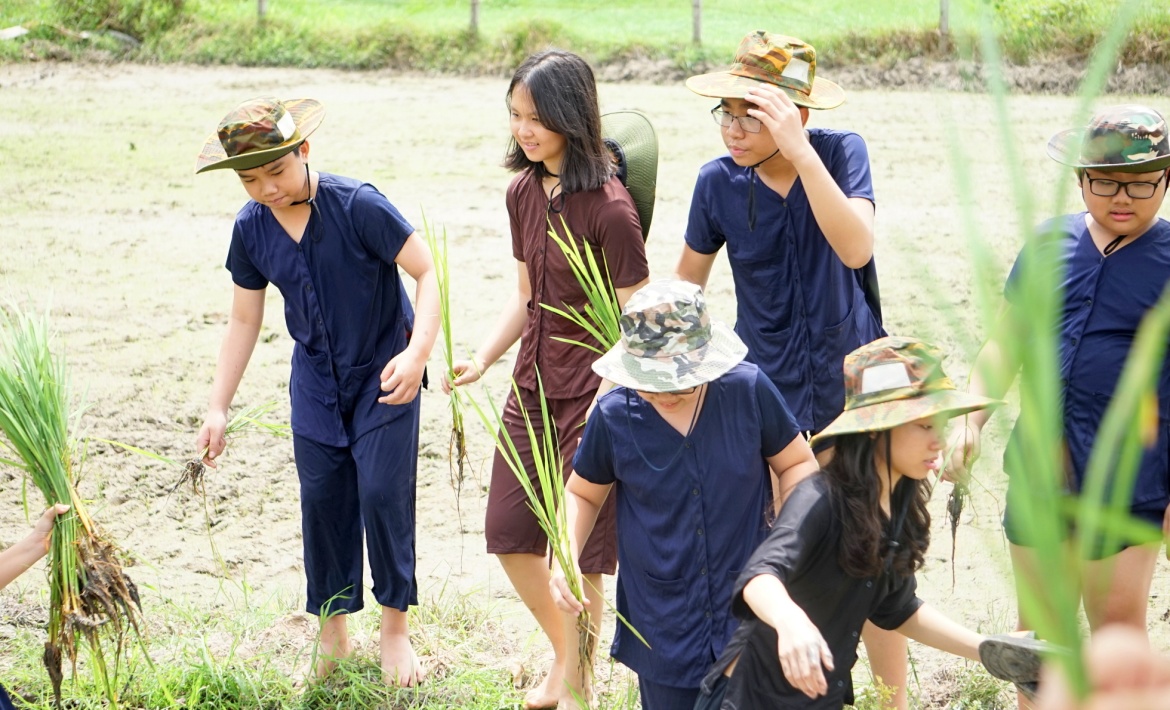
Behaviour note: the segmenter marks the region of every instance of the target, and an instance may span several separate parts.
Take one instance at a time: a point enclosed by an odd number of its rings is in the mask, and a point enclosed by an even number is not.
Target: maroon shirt
[[[506,203],[510,218],[514,258],[526,264],[532,295],[513,375],[520,387],[537,390],[536,367],[540,370],[546,397],[560,399],[574,398],[595,391],[601,380],[589,367],[598,356],[587,348],[554,340],[559,337],[588,343],[599,349],[605,349],[583,330],[565,318],[538,306],[543,302],[563,309],[566,304],[583,311],[586,298],[560,248],[547,234],[550,221],[560,237],[566,237],[562,216],[576,245],[588,244],[599,264],[607,264],[615,288],[630,287],[647,278],[649,273],[638,215],[634,203],[621,181],[613,177],[599,189],[557,197],[555,203],[561,212],[553,211],[539,181],[530,168],[514,178],[507,191]]]

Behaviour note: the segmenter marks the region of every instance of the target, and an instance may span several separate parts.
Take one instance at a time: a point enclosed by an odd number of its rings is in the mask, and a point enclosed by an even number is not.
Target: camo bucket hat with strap
[[[1075,168],[1117,172],[1141,173],[1158,171],[1170,167],[1170,132],[1165,118],[1156,110],[1145,106],[1129,104],[1107,107],[1095,115],[1086,128],[1068,129],[1057,134],[1048,142],[1047,151],[1050,157],[1061,163]]]
[[[706,310],[702,289],[697,285],[681,280],[654,281],[635,292],[626,303],[620,321],[621,341],[591,365],[594,371],[615,384],[646,392],[673,392],[688,389],[714,380],[726,373],[747,355],[747,347],[730,328],[711,319]]]
[[[813,446],[825,440],[842,434],[881,431],[925,418],[940,416],[952,417],[1000,405],[1000,401],[958,391],[942,370],[942,354],[935,346],[916,339],[901,337],[885,337],[856,349],[845,358],[844,367],[846,400],[843,413],[810,441]]]
[[[734,63],[729,70],[698,75],[687,79],[686,86],[695,93],[708,97],[742,99],[748,91],[758,86],[762,82],[778,86],[798,105],[813,109],[832,109],[845,102],[844,92],[837,84],[817,76],[817,52],[810,44],[796,38],[758,30],[744,37],[737,50]]]
[[[295,99],[282,101],[271,98],[256,98],[240,104],[221,120],[216,133],[207,138],[197,160],[196,173],[219,169],[245,170],[259,167],[280,158],[298,147],[324,120],[325,108],[315,99]]]

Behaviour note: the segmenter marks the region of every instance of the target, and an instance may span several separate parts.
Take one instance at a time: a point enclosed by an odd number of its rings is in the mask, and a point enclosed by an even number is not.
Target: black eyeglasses
[[[1090,193],[1098,196],[1109,197],[1117,195],[1123,186],[1128,196],[1133,199],[1148,199],[1154,196],[1158,186],[1162,183],[1162,178],[1156,181],[1150,182],[1141,181],[1123,182],[1110,179],[1092,178],[1085,175],[1084,179],[1088,181]],[[1163,173],[1163,178],[1167,174]]]
[[[726,128],[730,128],[733,123],[737,121],[742,129],[746,132],[753,133],[759,133],[762,128],[762,122],[758,119],[748,116],[736,116],[727,112],[720,106],[716,106],[710,112],[716,123],[722,127]]]

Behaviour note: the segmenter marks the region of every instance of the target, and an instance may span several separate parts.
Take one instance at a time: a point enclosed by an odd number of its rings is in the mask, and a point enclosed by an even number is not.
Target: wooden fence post
[[[697,46],[701,45],[701,7],[702,3],[701,0],[692,0],[692,38],[693,44]]]
[[[940,19],[939,23],[940,45],[939,43],[940,51],[945,56],[949,51],[949,0],[940,0]]]
[[[479,16],[480,0],[471,0],[471,6],[470,29],[472,36],[478,35],[479,29]]]

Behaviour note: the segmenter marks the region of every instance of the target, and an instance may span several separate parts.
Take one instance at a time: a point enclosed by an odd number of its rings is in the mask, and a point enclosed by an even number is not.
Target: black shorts
[[[1136,508],[1129,511],[1130,516],[1144,530],[1134,531],[1128,535],[1117,535],[1109,549],[1105,549],[1105,539],[1099,534],[1089,549],[1088,560],[1100,560],[1115,555],[1130,547],[1159,542],[1162,538],[1162,526],[1165,509]],[[1013,514],[1012,496],[1009,489],[1008,499],[1003,516],[1003,527],[1008,541],[1014,545],[1031,548],[1037,546],[1026,527],[1020,523],[1018,514]],[[1063,540],[1069,540],[1076,532],[1075,521],[1070,520],[1065,527]]]

